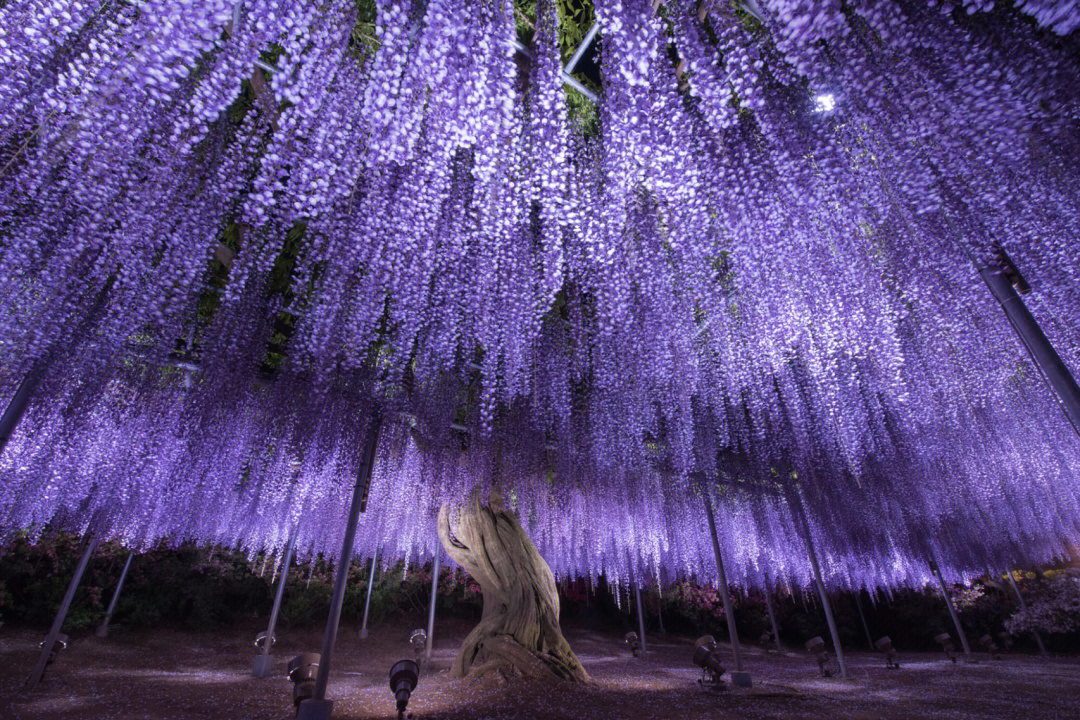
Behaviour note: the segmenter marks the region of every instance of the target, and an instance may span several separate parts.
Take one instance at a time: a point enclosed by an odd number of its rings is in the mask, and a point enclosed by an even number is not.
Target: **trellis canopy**
[[[375,416],[383,422],[371,494],[356,550],[416,561],[435,551],[437,508],[498,485],[557,574],[628,578],[712,575],[703,501],[714,501],[730,579],[745,584],[808,578],[805,537],[813,537],[833,585],[893,585],[923,580],[931,557],[955,573],[1050,559],[1080,537],[1080,442],[979,274],[1018,268],[1030,308],[1068,366],[1080,368],[1080,65],[1075,2],[1017,2],[620,0],[538,2],[421,0],[115,2],[12,0],[0,10],[0,398],[33,389],[28,411],[0,456],[0,528],[8,533],[57,523],[146,543],[165,536],[280,548],[298,522],[300,551],[336,553],[365,435]]]

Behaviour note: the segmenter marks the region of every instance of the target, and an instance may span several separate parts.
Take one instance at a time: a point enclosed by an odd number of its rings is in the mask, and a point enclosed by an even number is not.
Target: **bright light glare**
[[[833,95],[828,93],[817,95],[814,99],[814,112],[824,113],[831,112],[835,106],[835,99]]]

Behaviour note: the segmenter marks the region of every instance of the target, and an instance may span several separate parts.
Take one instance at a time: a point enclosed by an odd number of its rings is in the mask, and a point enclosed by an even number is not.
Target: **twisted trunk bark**
[[[553,574],[514,515],[505,509],[497,493],[493,493],[487,505],[482,505],[478,495],[458,509],[440,508],[438,523],[440,541],[449,556],[469,573],[482,588],[484,603],[481,621],[465,640],[451,671],[456,677],[479,676],[492,670],[507,670],[540,679],[557,678],[574,682],[588,682],[588,676],[562,634],[559,625],[559,600]]]

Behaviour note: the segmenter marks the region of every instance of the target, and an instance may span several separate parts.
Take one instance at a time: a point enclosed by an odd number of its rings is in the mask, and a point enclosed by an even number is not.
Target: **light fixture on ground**
[[[259,633],[253,641],[252,645],[261,652],[264,649],[267,638],[267,633],[264,631]],[[271,647],[276,644],[276,636],[271,636],[270,641]]]
[[[875,641],[875,646],[879,652],[884,654],[886,663],[886,667],[897,669],[900,667],[898,660],[898,654],[892,645],[891,638],[884,636]]]
[[[415,655],[415,659],[418,664],[421,662],[425,651],[427,640],[427,634],[424,629],[418,628],[411,633],[409,639],[409,643],[413,650]]]
[[[978,642],[982,650],[990,655],[992,659],[999,660],[1001,659],[998,646],[990,634],[985,634],[979,638]]]
[[[954,642],[951,636],[947,633],[942,633],[934,637],[934,639],[942,648],[947,657],[955,664],[957,661]]]
[[[720,662],[719,646],[712,635],[704,635],[696,640],[692,657],[693,663],[702,669],[702,677],[698,680],[699,684],[719,688],[723,687],[721,679],[726,670]]]
[[[644,651],[639,637],[636,632],[631,631],[626,633],[624,639],[634,657],[641,657]]]
[[[65,634],[58,634],[45,663],[45,669],[52,665],[56,660],[60,651],[66,649],[69,637]],[[47,641],[43,641],[38,645],[39,649],[44,649]],[[44,669],[42,675],[44,675]]]
[[[393,665],[390,671],[390,688],[395,696],[398,720],[402,720],[406,717],[405,713],[411,694],[415,689],[418,683],[420,669],[418,663],[412,660],[402,660]]]
[[[302,653],[289,662],[288,669],[288,678],[293,684],[293,703],[298,712],[301,701],[313,697],[320,658],[320,653]]]
[[[806,650],[816,662],[821,675],[826,678],[831,677],[834,673],[834,668],[831,655],[826,648],[825,643],[822,637],[817,636],[807,641],[805,645]]]

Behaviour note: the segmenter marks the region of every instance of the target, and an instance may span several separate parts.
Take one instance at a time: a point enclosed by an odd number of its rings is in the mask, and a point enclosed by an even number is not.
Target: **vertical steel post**
[[[712,540],[720,587],[720,592],[724,607],[730,640],[732,644],[735,663],[737,672],[743,672],[741,651],[730,598],[730,594],[717,533],[714,515],[709,495],[707,491],[703,493],[707,520]]]
[[[772,629],[775,646],[778,652],[782,652],[783,648],[779,636],[778,626],[773,608],[771,602],[771,598],[772,590],[771,585],[766,578],[765,583],[765,594],[766,608]]]
[[[97,536],[92,536],[88,539],[87,544],[68,587],[43,646],[37,662],[26,684],[28,690],[35,688],[40,681],[44,672],[57,637],[60,633],[65,618],[85,570],[98,543]]]
[[[430,661],[432,652],[434,624],[440,566],[441,547],[437,545],[433,562],[433,574],[428,617],[425,659]]]
[[[328,619],[321,650],[319,666],[312,698],[301,702],[298,708],[297,720],[324,720],[332,715],[332,702],[325,699],[333,650],[351,562],[361,502],[373,468],[382,416],[375,414],[371,421],[361,459],[351,500],[349,514],[342,545]]]
[[[645,635],[645,630],[643,610],[640,587],[636,582],[635,584],[635,599],[637,607],[637,616],[639,631],[639,638],[640,640],[642,653],[647,651]]]
[[[117,605],[120,594],[134,554],[131,550],[126,560],[121,573],[115,590],[102,622],[96,630],[95,635],[100,638],[105,638],[108,633],[109,623]]]
[[[797,494],[791,504],[798,517],[799,521],[803,528],[804,536],[815,581],[825,614],[842,679],[848,679],[848,674],[839,635],[823,581],[820,566],[814,545],[807,516],[803,507],[801,498]]]
[[[259,678],[267,677],[270,673],[271,667],[270,655],[276,626],[294,550],[298,529],[296,525],[290,535],[282,563],[281,572],[277,587],[262,651],[256,659],[252,675]]]
[[[44,361],[38,361],[22,380],[0,419],[0,454],[2,454],[10,437],[14,432],[25,411],[26,407],[43,375],[45,366]]]
[[[848,675],[838,631],[824,585],[816,552],[812,542],[807,538],[807,545],[816,584],[823,607],[833,643],[841,673],[842,678],[847,679]]]
[[[1080,387],[1030,312],[1005,273],[977,264],[978,271],[993,295],[1003,309],[1018,336],[1076,432],[1080,434]]]
[[[861,605],[860,597],[861,591],[856,591],[854,596],[856,606],[860,619],[869,647],[872,652],[875,649],[869,629]]]
[[[658,579],[658,621],[660,633],[663,635],[667,634],[662,618],[662,588]]]
[[[1011,586],[1018,600],[1019,605],[1022,610],[1026,608],[1026,604],[1014,579],[1012,570],[1006,572]],[[1047,655],[1047,651],[1040,635],[1037,630],[1031,630],[1041,655]]]
[[[952,601],[948,593],[948,589],[935,554],[932,563],[932,569],[938,580],[941,593],[961,642],[965,655],[970,656],[971,652],[966,636],[960,623],[959,617],[955,609]]]
[[[378,549],[376,546],[371,561],[371,566],[364,609],[360,634],[360,639],[366,639],[368,636],[367,624],[368,624],[369,611],[377,562]]]

